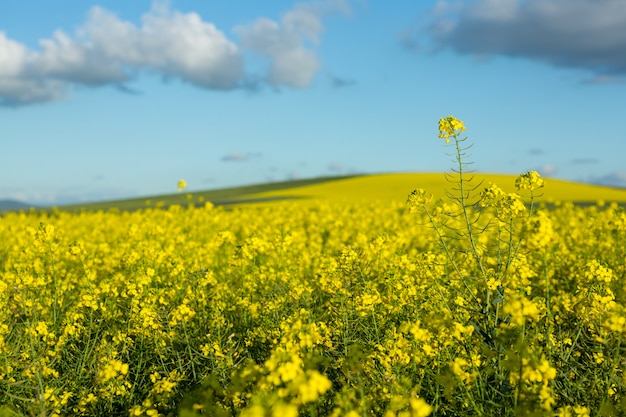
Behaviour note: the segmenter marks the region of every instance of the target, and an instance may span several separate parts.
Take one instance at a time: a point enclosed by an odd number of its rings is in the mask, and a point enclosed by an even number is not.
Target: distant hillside
[[[308,200],[346,201],[358,202],[364,200],[373,201],[389,201],[404,202],[411,191],[416,188],[422,188],[433,194],[435,198],[444,198],[446,194],[454,185],[446,181],[444,173],[394,173],[382,174],[326,177],[271,183],[264,183],[216,190],[198,191],[120,200],[62,206],[58,210],[73,212],[117,209],[127,211],[149,208],[165,208],[172,205],[190,205],[201,206],[208,202],[215,205],[230,206],[245,204],[271,204],[276,201],[289,199]],[[622,189],[570,182],[547,178],[545,187],[537,192],[537,201],[547,202],[568,201],[580,204],[594,204],[599,201],[614,202],[626,205],[626,189]],[[508,193],[516,191],[514,184],[517,175],[507,175],[475,173],[474,184],[478,186],[477,193],[491,182],[495,183]],[[27,209],[32,206],[15,201],[0,201],[0,211]],[[49,211],[53,208],[41,208]]]
[[[445,175],[441,173],[393,173],[361,176],[279,190],[274,190],[260,193],[247,198],[291,198],[344,201],[405,201],[409,193],[416,188],[422,188],[437,198],[445,198],[447,189],[449,191],[456,185],[447,181]],[[546,178],[546,186],[536,192],[537,201],[551,202],[562,201],[574,202],[578,204],[592,204],[598,201],[626,203],[626,189],[622,189],[564,181],[550,178]],[[507,193],[516,192],[515,185],[516,175],[477,173],[467,177],[474,177],[473,185],[478,186],[477,194],[490,183],[496,184]]]
[[[17,210],[28,209],[35,206],[28,204],[15,200],[0,200],[0,211],[6,211]]]
[[[254,197],[259,193],[303,187],[308,185],[334,181],[354,177],[350,175],[345,176],[332,176],[276,182],[255,184],[221,189],[189,192],[182,192],[174,194],[160,195],[137,198],[89,203],[66,205],[58,206],[59,210],[71,212],[90,211],[116,209],[129,211],[154,207],[167,207],[173,205],[203,205],[207,202],[217,205],[234,205],[262,200],[275,199],[271,197]],[[285,199],[292,198],[282,196],[278,199]]]

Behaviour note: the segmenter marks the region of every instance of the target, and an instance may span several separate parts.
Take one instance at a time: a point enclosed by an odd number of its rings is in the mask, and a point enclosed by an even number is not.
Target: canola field
[[[566,203],[549,210],[516,205],[492,188],[483,201],[491,200],[476,223],[475,243],[480,256],[475,258],[461,218],[445,215],[459,209],[452,204],[431,202],[413,193],[410,203],[340,204],[329,202],[285,202],[227,210],[210,206],[119,212],[5,214],[0,220],[0,401],[4,415],[127,415],[298,416],[555,415],[613,415],[624,410],[625,378],[624,374],[626,213],[615,204],[582,208]],[[438,232],[449,236],[442,247]]]
[[[126,211],[8,213],[0,218],[0,416],[240,416],[244,417],[347,416],[421,417],[430,416],[564,416],[621,415],[626,414],[626,211],[614,202],[583,207],[556,201],[548,209],[536,197],[550,188],[535,172],[524,173],[504,191],[492,183],[476,185],[460,172],[447,197],[438,198],[425,189],[406,190],[401,198],[380,201],[334,199],[293,200],[229,208],[193,205]],[[451,136],[460,147],[455,127]]]
[[[245,198],[270,199],[293,198],[353,203],[362,202],[379,202],[384,205],[392,201],[405,202],[407,192],[419,187],[427,190],[436,198],[446,199],[446,190],[450,190],[450,184],[442,173],[386,173],[388,174],[365,175],[316,184],[263,192],[246,195]],[[549,179],[549,186],[536,195],[536,201],[550,204],[556,202],[575,202],[580,205],[594,205],[598,203],[611,202],[626,203],[626,189],[599,186],[553,179]],[[510,175],[483,173],[471,173],[472,182],[475,186],[483,184],[495,183],[507,194],[517,192],[515,185],[516,176]]]

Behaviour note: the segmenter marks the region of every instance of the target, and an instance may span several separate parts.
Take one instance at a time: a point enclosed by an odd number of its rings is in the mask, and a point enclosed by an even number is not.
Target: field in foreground
[[[623,338],[626,331],[626,213],[615,204],[582,208],[565,202],[550,209],[524,206],[516,196],[490,188],[475,211],[452,202],[438,202],[419,192],[413,195],[409,211],[404,201],[412,188],[429,186],[415,182],[393,198],[296,200],[225,208],[193,205],[135,211],[9,213],[0,219],[0,402],[2,415],[129,415],[292,416],[563,415],[617,415],[626,411]],[[373,189],[365,187],[357,195],[364,197]],[[345,189],[332,191],[336,195],[346,196]]]

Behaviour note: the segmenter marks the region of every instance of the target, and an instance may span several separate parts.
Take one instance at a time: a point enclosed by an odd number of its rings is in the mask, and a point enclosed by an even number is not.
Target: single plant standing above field
[[[524,241],[523,254],[531,248],[523,238],[525,234],[524,223],[530,223],[535,216],[535,191],[544,186],[544,182],[534,170],[520,175],[516,181],[517,190],[529,190],[529,207],[525,207],[523,197],[516,193],[505,194],[496,184],[490,184],[478,192],[483,184],[474,182],[474,178],[467,170],[464,158],[471,145],[467,145],[467,139],[460,136],[467,127],[452,115],[439,121],[439,137],[453,145],[453,159],[457,164],[447,178],[452,187],[447,192],[448,202],[439,199],[433,206],[429,204],[432,199],[423,188],[409,194],[408,203],[410,212],[422,210],[435,231],[446,260],[443,267],[449,272],[445,279],[432,281],[441,295],[441,304],[454,320],[460,320],[481,340],[483,353],[488,352],[485,358],[478,351],[466,359],[456,359],[452,371],[463,380],[470,378],[458,363],[477,369],[488,366],[492,372],[475,372],[473,379],[483,379],[481,392],[468,391],[468,395],[481,395],[471,400],[477,404],[495,401],[506,409],[537,408],[551,411],[553,400],[549,383],[556,373],[544,356],[527,351],[523,334],[508,335],[511,322],[523,325],[527,316],[539,312],[539,308],[526,298],[526,288],[518,283],[512,284],[513,265],[524,256],[520,252]],[[526,381],[520,382],[519,366],[523,358],[534,361],[549,370],[550,378],[540,378],[541,387],[523,387]],[[482,406],[475,406],[477,412],[486,413]],[[546,304],[549,315],[549,294],[546,293]],[[451,295],[450,289],[458,287]]]

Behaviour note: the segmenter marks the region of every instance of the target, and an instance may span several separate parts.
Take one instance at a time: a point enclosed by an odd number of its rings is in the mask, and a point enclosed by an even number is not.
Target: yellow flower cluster
[[[407,204],[411,213],[415,213],[421,206],[429,202],[433,198],[423,189],[417,189],[412,191],[407,200]]]
[[[548,411],[552,410],[555,403],[555,399],[553,394],[553,390],[550,386],[551,381],[555,379],[557,375],[556,369],[544,358],[538,361],[532,361],[528,358],[523,358],[521,365],[521,375],[518,371],[511,372],[510,379],[512,384],[518,386],[519,397],[523,400],[528,401],[528,403],[537,402],[541,409]]]
[[[434,408],[423,399],[412,393],[408,399],[402,396],[396,396],[392,397],[388,408],[383,415],[383,417],[427,417],[433,412]],[[354,417],[358,416],[356,412]]]
[[[129,365],[118,360],[113,359],[106,363],[103,367],[100,373],[100,378],[102,382],[105,382],[115,378],[119,378],[121,379],[128,373]]]
[[[533,191],[537,189],[541,188],[545,186],[545,180],[535,171],[529,171],[519,176],[516,181],[515,185],[518,190],[526,190]]]
[[[458,136],[462,132],[466,130],[464,123],[453,116],[448,116],[439,120],[439,138],[446,139],[447,144],[450,136]]]
[[[527,321],[532,320],[536,321],[540,319],[541,315],[541,311],[535,303],[527,298],[523,297],[518,298],[516,297],[511,297],[504,305],[502,310],[504,314],[508,315],[510,322],[518,326],[524,325]]]
[[[496,184],[489,184],[481,193],[481,198],[478,204],[482,207],[494,207],[496,211],[496,217],[502,221],[506,221],[527,214],[527,210],[520,195],[513,193],[505,194]]]

